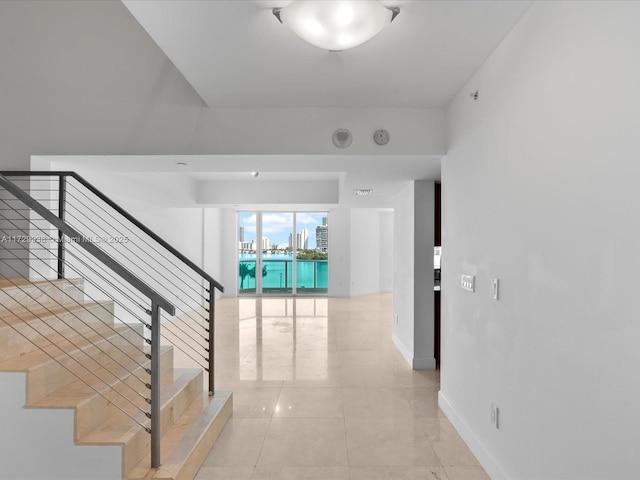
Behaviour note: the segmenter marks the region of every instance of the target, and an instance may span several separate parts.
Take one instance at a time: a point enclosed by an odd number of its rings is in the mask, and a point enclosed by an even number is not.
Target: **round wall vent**
[[[346,129],[339,129],[334,132],[332,138],[333,142],[336,147],[341,148],[346,148],[351,145],[352,141],[352,135],[350,131]]]
[[[390,138],[389,132],[383,129],[380,129],[375,132],[373,137],[376,144],[381,145],[385,145],[389,142]]]

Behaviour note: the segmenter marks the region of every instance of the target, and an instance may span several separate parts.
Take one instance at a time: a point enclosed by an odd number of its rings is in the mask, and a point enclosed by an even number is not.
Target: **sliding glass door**
[[[328,220],[327,213],[305,213],[296,213],[296,242],[295,266],[296,278],[295,282],[297,294],[326,294],[328,290]]]
[[[288,243],[294,230],[294,214],[289,212],[285,213],[266,213],[259,213],[261,219],[263,248],[261,252],[262,279],[262,293],[269,294],[289,294],[293,292],[293,285],[292,250]]]
[[[238,217],[238,290],[240,294],[326,294],[328,290],[328,222],[326,213],[286,212],[239,212]]]

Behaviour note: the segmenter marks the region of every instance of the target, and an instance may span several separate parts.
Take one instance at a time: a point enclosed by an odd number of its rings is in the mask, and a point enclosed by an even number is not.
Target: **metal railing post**
[[[151,468],[158,468],[161,464],[161,431],[160,376],[160,308],[156,301],[152,299],[151,312]]]
[[[209,343],[209,363],[208,367],[209,381],[209,396],[214,396],[215,381],[214,358],[215,336],[215,302],[214,284],[210,282],[209,287],[209,329],[208,341]]]
[[[58,241],[57,272],[57,276],[59,280],[65,278],[65,252],[64,233],[60,230],[58,230]],[[66,205],[66,175],[60,175],[58,185],[58,218],[63,221],[65,221]]]

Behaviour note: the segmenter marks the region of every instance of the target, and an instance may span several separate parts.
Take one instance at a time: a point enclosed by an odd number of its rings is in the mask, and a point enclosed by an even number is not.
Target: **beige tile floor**
[[[381,294],[349,299],[319,298],[256,298],[222,299],[217,304],[216,356],[217,388],[234,392],[234,412],[195,479],[281,479],[374,480],[378,479],[485,480],[489,478],[437,405],[439,372],[411,370],[391,342],[391,295]]]

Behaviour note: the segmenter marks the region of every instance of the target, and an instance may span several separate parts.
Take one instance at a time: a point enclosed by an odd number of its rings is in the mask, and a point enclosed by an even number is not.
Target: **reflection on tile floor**
[[[412,371],[391,342],[392,295],[381,294],[349,299],[319,298],[256,298],[222,299],[216,304],[216,381],[218,389],[234,391],[234,413],[195,479],[279,479],[374,480],[378,479],[487,480],[487,476],[465,444],[436,405],[440,378],[436,371]]]

